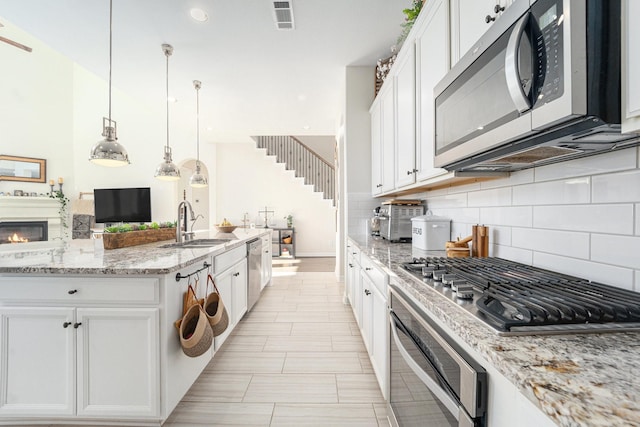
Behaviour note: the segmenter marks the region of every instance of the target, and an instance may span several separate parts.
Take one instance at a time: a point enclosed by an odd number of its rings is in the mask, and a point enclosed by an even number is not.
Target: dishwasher
[[[247,311],[250,311],[253,306],[259,298],[261,290],[262,260],[262,243],[261,239],[254,239],[247,242],[248,275],[247,286],[248,286],[247,293]]]

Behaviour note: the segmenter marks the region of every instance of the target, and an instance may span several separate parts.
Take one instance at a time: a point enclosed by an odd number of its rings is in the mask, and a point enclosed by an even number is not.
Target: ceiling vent
[[[273,10],[274,14],[273,14],[277,30],[290,30],[294,29],[294,20],[291,0],[287,1],[273,1]]]

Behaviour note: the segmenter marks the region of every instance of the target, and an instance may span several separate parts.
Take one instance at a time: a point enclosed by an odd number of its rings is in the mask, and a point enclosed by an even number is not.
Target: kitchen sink
[[[167,244],[160,246],[163,248],[202,248],[214,246],[227,243],[233,239],[197,239],[195,240],[186,241],[182,242],[178,242]]]

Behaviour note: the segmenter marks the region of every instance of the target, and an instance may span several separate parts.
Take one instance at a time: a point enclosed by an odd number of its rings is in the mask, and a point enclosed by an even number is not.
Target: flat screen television
[[[137,222],[151,222],[151,214],[150,187],[143,188],[126,188],[104,189],[94,189],[95,223]]]

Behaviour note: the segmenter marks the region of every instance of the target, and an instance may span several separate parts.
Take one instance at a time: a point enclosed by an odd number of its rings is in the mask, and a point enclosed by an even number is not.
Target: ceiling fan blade
[[[0,41],[2,41],[16,47],[24,50],[28,52],[32,52],[32,48],[4,37],[0,36]]]

